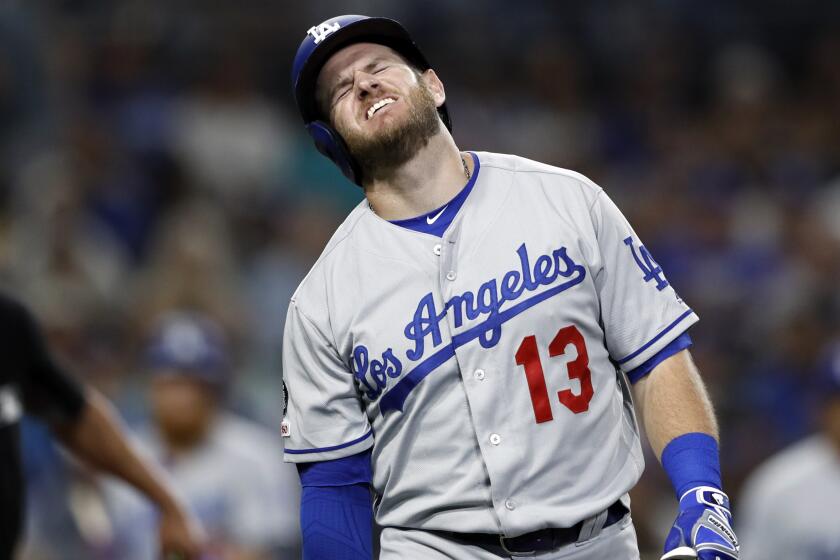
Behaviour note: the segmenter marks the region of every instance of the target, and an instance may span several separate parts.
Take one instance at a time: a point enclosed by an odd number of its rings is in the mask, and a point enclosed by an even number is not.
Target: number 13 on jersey
[[[591,380],[588,355],[584,339],[577,327],[570,325],[560,329],[548,346],[549,356],[553,358],[564,354],[568,344],[572,344],[577,351],[577,358],[567,363],[567,375],[569,379],[577,379],[580,384],[580,391],[577,395],[570,389],[561,390],[557,394],[559,402],[575,414],[587,411],[594,392]],[[533,407],[536,422],[541,423],[553,420],[552,409],[536,338],[534,335],[524,337],[515,355],[516,363],[524,368]]]

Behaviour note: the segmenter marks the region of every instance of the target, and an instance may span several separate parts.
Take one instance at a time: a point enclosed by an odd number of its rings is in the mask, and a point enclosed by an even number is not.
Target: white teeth
[[[367,119],[370,119],[374,113],[384,106],[395,102],[395,100],[391,98],[384,98],[376,103],[368,109],[367,114]]]

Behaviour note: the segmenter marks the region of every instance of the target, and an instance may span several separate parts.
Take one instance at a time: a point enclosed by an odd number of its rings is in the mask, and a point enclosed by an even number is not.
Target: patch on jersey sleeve
[[[661,267],[655,261],[650,253],[644,245],[639,244],[637,252],[632,236],[624,239],[624,244],[628,246],[637,265],[644,274],[643,280],[647,283],[654,279],[657,290],[661,291],[670,284],[666,279]]]
[[[287,387],[284,380],[282,384],[283,412],[282,411],[283,419],[280,426],[280,433],[281,437],[291,437],[291,426],[286,416],[287,415],[288,399],[288,392]]]

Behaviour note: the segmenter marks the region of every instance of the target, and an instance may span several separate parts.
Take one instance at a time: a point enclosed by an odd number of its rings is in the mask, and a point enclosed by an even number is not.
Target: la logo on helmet
[[[313,37],[315,44],[318,44],[331,34],[341,28],[340,23],[336,22],[331,24],[325,22],[311,28],[306,32]]]

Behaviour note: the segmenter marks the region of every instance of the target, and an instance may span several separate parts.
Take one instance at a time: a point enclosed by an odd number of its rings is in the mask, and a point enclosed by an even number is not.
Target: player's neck
[[[441,206],[456,196],[468,180],[464,165],[468,166],[469,173],[472,173],[473,159],[466,155],[464,160],[448,131],[443,131],[434,137],[410,160],[390,173],[365,184],[365,194],[374,212],[385,220],[398,220],[411,218],[431,211]]]

